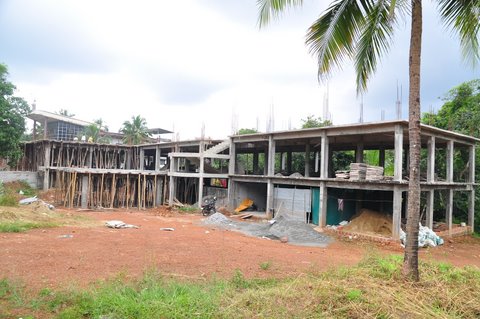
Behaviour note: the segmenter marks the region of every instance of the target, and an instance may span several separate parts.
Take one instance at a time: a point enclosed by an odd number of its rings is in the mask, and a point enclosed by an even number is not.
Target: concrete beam
[[[401,222],[402,204],[402,190],[395,186],[393,192],[393,213],[392,220],[393,224],[392,229],[392,238],[397,239],[401,238],[400,237]]]
[[[434,138],[433,136],[429,138],[427,148],[427,182],[431,183],[435,181],[435,136]]]
[[[403,163],[402,159],[403,147],[403,128],[401,125],[397,125],[396,127],[395,125],[395,135],[394,140],[395,138],[394,145],[395,143],[394,150],[394,180],[397,181],[402,181],[402,175]]]

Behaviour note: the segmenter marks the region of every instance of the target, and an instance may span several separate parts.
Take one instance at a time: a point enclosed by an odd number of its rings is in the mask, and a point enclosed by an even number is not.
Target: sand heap
[[[391,215],[367,209],[362,209],[359,213],[354,216],[349,224],[344,227],[344,230],[352,232],[365,233],[372,233],[384,235],[391,236],[392,232],[392,219]]]

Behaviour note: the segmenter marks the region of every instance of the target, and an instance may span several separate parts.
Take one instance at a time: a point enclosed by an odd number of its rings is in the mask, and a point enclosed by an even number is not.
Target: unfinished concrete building
[[[407,121],[390,121],[374,123],[334,126],[312,129],[231,136],[229,179],[229,198],[231,207],[236,207],[246,198],[250,198],[256,203],[257,209],[272,215],[280,213],[296,219],[324,226],[337,224],[343,220],[349,220],[363,207],[391,214],[393,226],[391,236],[395,239],[399,237],[402,220],[405,216],[408,193],[408,153],[409,146]],[[423,160],[426,164],[422,173],[421,191],[426,200],[426,210],[423,216],[423,223],[432,229],[433,221],[434,203],[441,191],[446,193],[447,202],[445,216],[448,232],[452,233],[453,209],[453,199],[457,192],[468,192],[468,219],[464,230],[472,232],[474,220],[475,180],[475,145],[479,140],[475,138],[428,126],[422,124],[421,135]],[[335,170],[346,169],[340,166],[339,159],[349,159],[355,163],[364,163],[365,154],[377,154],[376,164],[384,168],[387,160],[393,167],[391,176],[372,176],[341,178],[335,177]],[[453,163],[455,151],[468,155],[468,166],[464,172],[455,172]],[[438,154],[445,152],[445,172],[438,170]],[[298,158],[304,161],[299,166]]]

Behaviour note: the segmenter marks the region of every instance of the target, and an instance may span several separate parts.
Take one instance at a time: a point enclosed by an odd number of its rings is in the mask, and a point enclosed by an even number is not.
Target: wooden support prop
[[[111,193],[110,204],[110,208],[113,208],[115,196],[116,190],[116,174],[114,173],[112,178]]]
[[[127,174],[127,178],[126,193],[127,194],[126,197],[126,206],[127,210],[129,208],[130,194],[130,183],[129,174]]]
[[[141,207],[141,174],[138,174],[138,181],[137,198],[137,206],[140,211]]]
[[[102,207],[104,207],[103,202],[103,194],[104,178],[104,173],[102,173],[101,176],[100,190],[100,194],[99,205]]]

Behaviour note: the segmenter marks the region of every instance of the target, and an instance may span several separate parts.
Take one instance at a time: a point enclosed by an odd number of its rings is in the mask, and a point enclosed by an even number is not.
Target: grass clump
[[[177,208],[180,212],[187,213],[196,213],[200,211],[200,209],[199,208],[195,206],[190,206],[186,205],[184,206],[180,206]]]
[[[15,233],[24,232],[31,229],[44,228],[50,228],[59,226],[58,224],[51,222],[31,222],[17,221],[14,221],[10,222],[0,222],[0,232],[11,233]]]
[[[259,264],[261,265],[259,265],[261,269],[266,271],[266,270],[270,269],[271,265],[271,262],[270,261],[266,261],[261,263]]]

